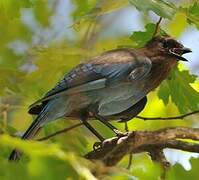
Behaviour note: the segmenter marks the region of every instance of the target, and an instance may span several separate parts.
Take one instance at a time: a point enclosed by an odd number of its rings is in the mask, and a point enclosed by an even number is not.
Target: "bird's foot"
[[[95,151],[102,148],[102,146],[103,142],[95,142],[93,145],[93,150],[95,150]]]
[[[127,135],[127,132],[123,132],[118,130],[119,129],[114,129],[114,131],[116,135],[118,138],[123,137]]]
[[[128,132],[122,132],[117,129],[112,130],[115,132],[116,136],[116,137],[111,138],[103,140],[100,142],[95,142],[93,145],[93,150],[95,150],[95,151],[100,149],[104,147],[106,147],[112,144],[116,144],[116,143],[118,140],[119,139],[125,136],[127,136]]]

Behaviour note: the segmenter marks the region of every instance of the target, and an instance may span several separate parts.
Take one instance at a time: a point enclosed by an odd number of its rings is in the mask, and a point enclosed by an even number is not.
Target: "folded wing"
[[[70,72],[51,90],[41,99],[37,101],[33,104],[30,107],[29,113],[34,114],[38,114],[49,101],[54,98],[67,95],[99,89],[109,86],[113,83],[117,83],[121,81],[130,80],[134,81],[139,80],[146,76],[150,72],[151,68],[151,61],[146,57],[137,54],[136,50],[128,49],[118,49],[120,50],[115,50],[104,53],[97,57],[92,59],[86,63],[81,64],[77,66]]]

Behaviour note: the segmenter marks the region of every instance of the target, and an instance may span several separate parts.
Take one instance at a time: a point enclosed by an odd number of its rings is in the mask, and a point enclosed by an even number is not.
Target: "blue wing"
[[[105,53],[97,57],[86,63],[81,64],[76,67],[71,71],[51,90],[41,99],[36,102],[30,106],[30,114],[32,110],[39,108],[38,103],[43,103],[43,107],[50,99],[60,96],[73,94],[81,92],[90,91],[96,89],[104,88],[105,87],[123,80],[132,79],[136,80],[136,76],[143,77],[150,71],[151,67],[151,62],[148,58],[144,57],[138,57],[138,55],[132,55],[132,52],[127,51],[123,49],[115,51],[109,51],[109,53]],[[136,69],[140,69],[141,67],[143,70],[142,74],[134,73]],[[139,58],[139,60],[136,59]]]

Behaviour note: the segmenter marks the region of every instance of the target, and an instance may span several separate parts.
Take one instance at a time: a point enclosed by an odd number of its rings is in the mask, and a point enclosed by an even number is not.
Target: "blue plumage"
[[[96,118],[113,130],[116,128],[109,124],[107,118],[119,118],[122,120],[132,118],[142,110],[146,103],[146,95],[160,84],[167,76],[171,68],[175,66],[178,58],[182,60],[181,54],[189,52],[191,51],[176,41],[168,37],[155,37],[143,48],[136,50],[127,48],[114,50],[106,52],[96,57],[85,63],[80,64],[70,72],[51,90],[41,99],[30,106],[30,113],[39,115],[21,138],[26,139],[32,138],[37,133],[39,129],[47,123],[62,117],[71,117],[81,119],[88,128],[101,140],[104,138],[96,132],[86,120],[89,118]],[[10,160],[15,160],[19,159],[19,154],[15,149],[10,156]],[[164,41],[170,41],[176,43],[168,43],[171,47],[164,46]],[[179,55],[174,51],[177,50],[182,53]]]

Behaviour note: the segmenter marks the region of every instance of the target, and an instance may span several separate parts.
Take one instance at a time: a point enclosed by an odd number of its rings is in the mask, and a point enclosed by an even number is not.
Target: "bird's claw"
[[[115,137],[108,139],[105,140],[100,142],[95,142],[93,145],[93,150],[96,150],[94,151],[101,149],[103,147],[110,145],[112,143],[116,143],[114,142],[118,140],[118,138],[121,138],[127,135],[129,133],[126,133],[122,132],[117,129],[114,129],[114,131],[117,137]]]
[[[114,129],[114,131],[117,137],[119,138],[125,136],[126,136],[127,133],[122,132],[117,129]]]
[[[100,149],[102,146],[102,142],[95,142],[93,145],[93,149],[96,150]]]

